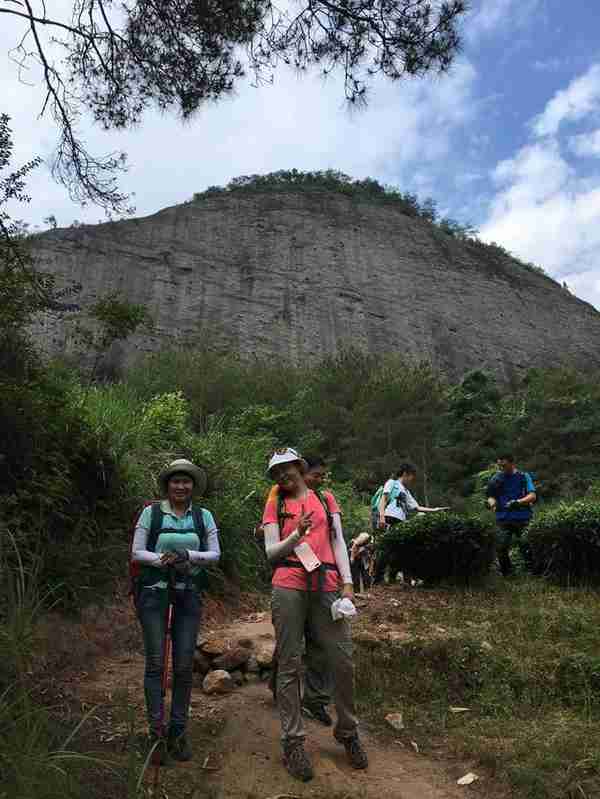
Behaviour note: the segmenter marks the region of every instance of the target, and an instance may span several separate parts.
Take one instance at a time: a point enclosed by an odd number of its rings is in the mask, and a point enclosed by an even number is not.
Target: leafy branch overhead
[[[189,117],[205,102],[218,100],[230,93],[243,76],[249,72],[257,83],[267,81],[282,63],[303,71],[316,66],[326,75],[335,71],[342,74],[345,96],[352,104],[365,99],[367,90],[377,75],[393,80],[448,70],[459,48],[458,22],[466,9],[466,0],[300,0],[280,8],[268,0],[138,0],[118,5],[108,0],[73,0],[70,16],[54,15],[42,0],[0,0],[0,12],[15,24],[15,48],[11,55],[25,71],[34,62],[41,66],[45,97],[41,114],[51,114],[60,134],[52,166],[53,177],[68,189],[72,198],[119,212],[127,210],[127,197],[118,190],[117,175],[127,167],[122,152],[98,156],[90,153],[80,135],[79,125],[83,112],[88,110],[104,129],[124,129],[141,122],[144,112],[151,107]]]

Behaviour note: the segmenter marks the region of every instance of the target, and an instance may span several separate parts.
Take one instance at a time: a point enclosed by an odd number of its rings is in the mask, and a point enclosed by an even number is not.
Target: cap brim
[[[295,458],[288,461],[281,461],[268,468],[267,475],[270,479],[272,476],[272,470],[278,466],[294,463],[298,463],[303,473],[308,471],[308,463],[302,458]]]
[[[163,470],[159,476],[159,480],[162,487],[166,491],[170,478],[177,474],[183,474],[188,476],[194,481],[194,490],[196,493],[203,494],[207,486],[207,476],[205,470],[198,467],[193,469],[184,467],[176,467]]]

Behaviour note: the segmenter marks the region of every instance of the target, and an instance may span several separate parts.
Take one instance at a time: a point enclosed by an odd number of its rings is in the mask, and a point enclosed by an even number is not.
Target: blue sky
[[[292,72],[278,71],[272,86],[241,85],[235,97],[205,109],[185,127],[172,117],[149,113],[140,129],[119,135],[102,133],[84,119],[81,126],[93,149],[100,152],[122,148],[128,151],[131,167],[121,186],[135,193],[136,212],[141,216],[185,200],[208,185],[223,184],[236,175],[284,169],[339,169],[358,178],[369,176],[437,200],[441,212],[478,227],[484,239],[497,241],[524,259],[534,261],[600,310],[600,51],[596,3],[573,0],[474,0],[472,10],[464,22],[464,50],[448,76],[393,84],[377,82],[366,109],[352,114],[343,103],[341,82],[333,77],[325,83],[315,75],[299,79]],[[17,159],[27,160],[34,154],[50,157],[56,136],[50,120],[37,118],[42,97],[35,69],[30,70],[26,85],[19,83],[16,66],[5,53],[17,41],[19,30],[5,26],[0,34],[0,106],[13,116]],[[42,167],[31,179],[32,204],[18,214],[36,224],[52,212],[61,224],[102,219],[98,209],[77,207]],[[70,0],[55,0],[54,6],[67,14]]]

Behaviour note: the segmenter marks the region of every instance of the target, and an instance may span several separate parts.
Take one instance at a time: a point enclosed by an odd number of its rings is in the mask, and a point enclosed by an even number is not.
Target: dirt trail
[[[218,698],[202,695],[199,680],[194,687],[190,731],[195,753],[194,762],[163,770],[161,794],[168,799],[279,799],[457,799],[470,790],[456,786],[456,771],[452,776],[442,762],[432,761],[393,741],[384,744],[363,728],[362,736],[369,753],[370,765],[368,772],[356,772],[347,765],[344,749],[333,740],[331,729],[307,719],[307,748],[312,757],[316,776],[309,784],[302,784],[290,778],[281,763],[279,718],[266,684],[254,678],[230,695]],[[79,697],[87,702],[116,702],[120,692],[127,688],[130,697],[137,697],[137,719],[139,730],[143,729],[143,708],[139,702],[143,665],[143,657],[136,655],[106,661],[98,665],[94,675],[83,679],[78,686]],[[271,623],[262,619],[255,622],[238,622],[218,630],[218,634],[232,640],[247,638],[257,641],[273,638]],[[124,727],[116,711],[108,715],[100,740],[117,742]]]

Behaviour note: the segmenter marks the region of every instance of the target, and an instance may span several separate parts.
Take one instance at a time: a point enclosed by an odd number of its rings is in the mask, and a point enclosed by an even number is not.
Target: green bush
[[[0,381],[0,428],[3,432],[0,450],[0,523],[11,531],[21,552],[26,568],[37,567],[42,591],[60,589],[65,601],[78,605],[84,593],[93,594],[118,574],[114,551],[110,549],[111,530],[124,522],[116,493],[121,482],[119,466],[111,456],[102,440],[96,437],[78,408],[73,406],[68,389],[60,377],[49,371],[34,371],[27,382]]]
[[[494,558],[495,542],[494,529],[490,521],[476,516],[460,516],[450,513],[435,513],[416,516],[408,522],[399,524],[389,529],[380,540],[380,547],[393,569],[405,571],[412,576],[432,583],[449,580],[465,583],[486,575]]]
[[[532,569],[535,574],[543,575],[567,584],[577,584],[596,583],[600,581],[600,503],[585,500],[571,504],[561,503],[555,507],[538,515],[529,526],[527,535],[532,559]]]

